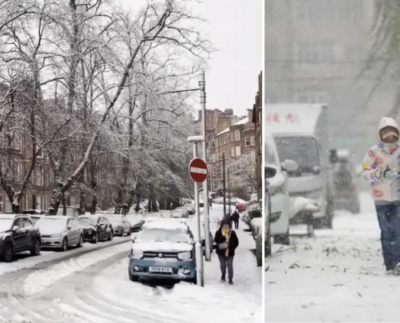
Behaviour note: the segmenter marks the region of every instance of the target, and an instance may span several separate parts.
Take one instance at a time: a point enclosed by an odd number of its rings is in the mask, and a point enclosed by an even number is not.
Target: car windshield
[[[13,223],[13,219],[4,219],[0,218],[0,232],[4,232],[5,231],[10,230]]]
[[[50,231],[58,232],[66,228],[66,225],[67,219],[54,219],[47,217],[48,218],[43,218],[39,219],[36,223],[39,228],[43,230]]]
[[[34,216],[32,216],[30,217],[33,223],[35,223],[42,217],[38,216],[34,217],[36,216]]]
[[[186,243],[190,243],[191,240],[189,234],[183,230],[177,229],[169,230],[171,229],[152,228],[150,229],[144,229],[138,236],[137,240],[145,242],[165,242]]]
[[[79,223],[83,225],[94,225],[96,224],[95,219],[87,217],[79,217],[78,220]]]
[[[278,152],[281,160],[283,161],[288,160],[292,160],[297,162],[299,166],[298,170],[296,172],[292,173],[289,172],[289,175],[300,174],[305,173],[309,173],[313,172],[313,168],[316,166],[320,167],[320,158],[318,148],[318,144],[314,137],[275,137],[275,141]]]

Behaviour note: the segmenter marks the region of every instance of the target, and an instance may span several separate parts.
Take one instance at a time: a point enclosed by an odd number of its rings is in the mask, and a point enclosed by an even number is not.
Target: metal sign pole
[[[204,287],[204,269],[203,254],[201,238],[201,223],[199,201],[199,191],[198,184],[195,180],[194,182],[195,208],[195,212],[197,219],[197,227],[198,235],[195,247],[196,247],[196,261],[197,273],[198,282],[200,282],[200,286]],[[197,158],[197,142],[193,142],[193,158]]]
[[[206,261],[211,261],[211,248],[209,236],[210,234],[210,226],[209,205],[208,180],[207,178],[203,183],[203,203],[204,207],[203,208],[204,223],[205,251],[205,255]],[[203,143],[202,141],[203,158],[206,163],[208,162],[207,157],[207,146],[206,142],[207,138],[206,129],[206,90],[205,71],[202,71],[201,76],[201,80],[199,84],[201,92],[201,96],[200,101],[201,99],[202,115],[202,127]]]

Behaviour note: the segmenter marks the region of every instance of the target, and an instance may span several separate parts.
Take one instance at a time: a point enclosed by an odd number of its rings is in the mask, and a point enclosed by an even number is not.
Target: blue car
[[[197,284],[196,256],[195,251],[195,239],[189,227],[184,223],[175,219],[163,220],[160,219],[144,223],[139,233],[132,238],[132,244],[129,256],[129,277],[131,281],[137,281],[140,279],[165,279],[178,282],[183,281],[189,282]]]

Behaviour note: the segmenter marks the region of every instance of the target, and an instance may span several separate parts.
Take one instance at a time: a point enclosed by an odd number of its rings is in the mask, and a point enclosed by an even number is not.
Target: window
[[[216,158],[216,154],[213,153],[211,156],[212,162],[216,162],[217,161]]]
[[[241,156],[241,147],[240,146],[236,146],[235,148],[236,156],[237,157]]]
[[[227,137],[224,133],[223,138],[223,144],[226,144],[227,142]]]
[[[213,168],[212,171],[212,177],[217,177],[217,173],[216,169]]]
[[[240,132],[241,131],[237,130],[235,132],[235,141],[240,141],[241,135],[240,137]]]
[[[215,142],[213,139],[211,142],[211,148],[215,148]]]
[[[251,146],[255,146],[255,136],[251,136],[250,139],[250,144]]]
[[[233,142],[234,140],[234,134],[232,131],[230,134],[230,141]]]
[[[248,195],[252,194],[253,191],[251,186],[250,186],[248,187],[247,188],[247,193]]]
[[[250,146],[250,137],[245,137],[245,146]]]
[[[38,166],[35,172],[36,174],[36,185],[38,186],[42,186],[43,184],[43,170],[42,166]]]
[[[233,145],[231,148],[231,156],[232,158],[235,157],[235,148]]]
[[[218,188],[218,182],[216,181],[214,182],[212,182],[213,190],[217,190]]]

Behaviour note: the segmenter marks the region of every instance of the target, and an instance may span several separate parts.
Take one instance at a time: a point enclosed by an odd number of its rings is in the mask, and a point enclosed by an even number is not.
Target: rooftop
[[[249,122],[249,118],[247,117],[246,117],[242,119],[230,126],[235,126],[245,124]],[[227,128],[221,132],[217,134],[217,136],[221,135],[230,131],[230,127]]]

